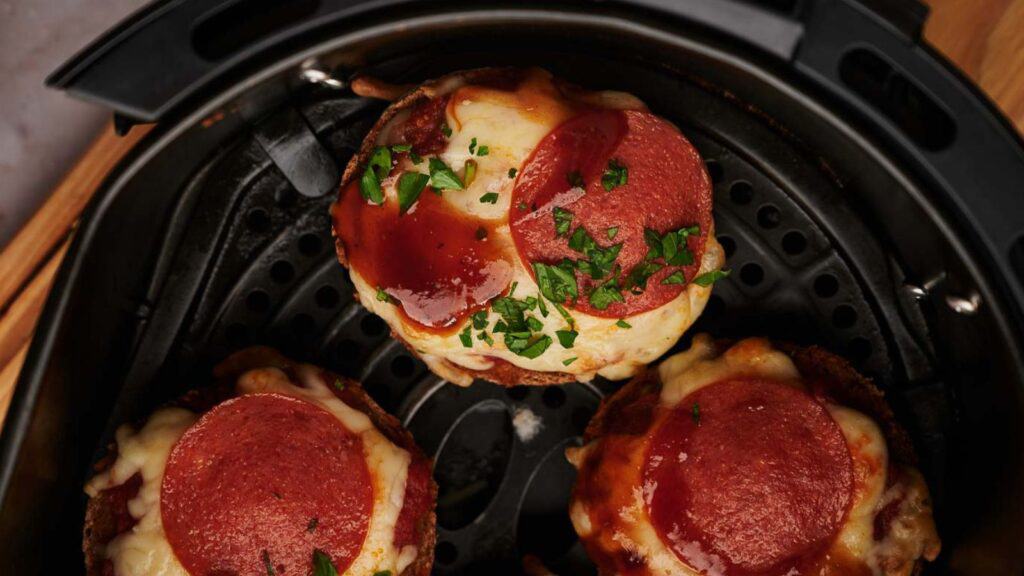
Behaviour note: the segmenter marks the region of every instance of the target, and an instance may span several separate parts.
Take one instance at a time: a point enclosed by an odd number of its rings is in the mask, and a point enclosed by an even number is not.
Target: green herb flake
[[[539,338],[517,353],[519,355],[531,359],[539,357],[552,344],[552,337],[544,335]]]
[[[525,211],[528,209],[528,205],[524,202],[521,201],[517,206],[517,208],[521,211]]]
[[[511,296],[513,295],[518,285],[518,281],[513,281],[511,285],[510,286],[508,295]]]
[[[392,156],[390,151],[387,147],[381,146],[377,146],[372,154],[368,163],[368,170],[372,170],[376,175],[379,181],[383,181],[389,174],[392,166]]]
[[[470,186],[475,179],[477,171],[477,162],[471,159],[465,162],[463,171],[464,171],[463,181],[465,186]]]
[[[700,407],[698,403],[694,403],[692,407],[692,411],[691,413],[692,419],[695,425],[700,425],[701,417]]]
[[[575,188],[585,188],[585,183],[579,170],[575,170],[567,173],[567,180],[570,185]]]
[[[485,329],[488,324],[488,314],[486,310],[482,310],[475,313],[471,316],[472,324],[473,328],[479,330]]]
[[[624,288],[630,290],[633,294],[638,294],[646,289],[648,278],[665,267],[661,264],[649,261],[637,264],[627,275],[624,286]]]
[[[404,215],[418,199],[429,180],[429,175],[413,172],[405,172],[399,177],[397,188],[399,203],[399,214]]]
[[[477,147],[477,138],[473,137],[468,147],[469,153],[472,154],[474,153]]]
[[[697,276],[693,281],[696,284],[703,287],[708,287],[718,280],[728,277],[731,272],[728,270],[714,270]]]
[[[462,182],[451,168],[441,160],[435,157],[429,158],[430,185],[439,190],[444,189],[459,190],[463,190],[464,186]]]
[[[624,297],[619,289],[614,277],[604,283],[594,288],[590,293],[588,297],[588,302],[598,310],[606,310],[612,303],[619,302],[624,302]]]
[[[531,316],[527,318],[527,325],[531,331],[536,332],[542,331],[544,326],[542,322],[536,318]]]
[[[568,366],[570,365],[577,360],[577,357],[572,357],[562,361],[562,362],[564,366]]]
[[[392,302],[392,297],[382,288],[377,286],[376,293],[376,300],[383,302]]]
[[[575,339],[579,334],[574,330],[556,330],[556,335],[562,347],[568,349],[573,348]]]
[[[539,297],[537,300],[538,304],[538,308],[542,316],[546,318],[549,314],[548,310],[544,301],[544,298]]]
[[[613,240],[617,234],[619,229],[618,225],[613,227],[611,227],[606,230],[606,234],[609,240]]]
[[[379,180],[373,170],[367,169],[360,179],[359,187],[361,196],[366,200],[372,204],[379,205],[383,203],[383,194]]]
[[[410,152],[412,149],[412,144],[397,144],[391,146],[391,150],[396,153]]]
[[[578,287],[576,279],[571,267],[571,261],[564,260],[562,264],[552,265],[536,262],[532,265],[536,279],[542,295],[553,303],[561,304],[567,300],[575,301],[578,296]]]
[[[555,207],[552,212],[555,226],[556,237],[561,237],[568,234],[573,218],[573,214],[568,210],[561,207]]]
[[[513,167],[509,169],[507,174],[509,179],[513,179],[515,178],[518,171],[517,168]]]
[[[661,282],[661,284],[666,285],[682,285],[686,283],[686,280],[684,275],[681,271],[677,271],[664,278]]]
[[[443,123],[441,126],[441,132],[444,136],[446,138],[450,138],[452,135],[452,131],[451,127],[446,124],[448,123]]]
[[[628,180],[628,168],[617,160],[613,159],[608,162],[606,170],[603,173],[601,181],[605,191],[610,191],[615,188],[626,184]]]
[[[261,556],[261,557],[267,576],[275,576],[276,572],[270,558],[268,550],[263,550]]]
[[[485,331],[481,331],[477,336],[478,339],[487,343],[489,347],[493,347],[494,341],[492,337]]]
[[[498,200],[499,196],[496,192],[487,192],[478,199],[482,203],[496,204]]]
[[[566,321],[570,328],[575,328],[575,322],[573,318],[563,306],[555,301],[554,305],[556,309],[562,317]]]
[[[623,319],[619,319],[615,324],[616,326],[625,329],[629,329],[633,327]]]
[[[329,555],[319,549],[315,549],[313,555],[313,564],[314,568],[313,572],[313,576],[337,576],[338,573]]]
[[[473,346],[471,333],[472,325],[468,323],[465,328],[460,332],[459,336],[460,340],[464,347],[470,348]]]
[[[508,332],[508,327],[504,320],[498,320],[495,324],[493,331],[495,333],[501,333]]]
[[[481,157],[486,156],[489,154],[489,146],[485,145],[480,145],[477,151],[477,156]]]
[[[422,157],[414,152],[410,151],[409,156],[409,158],[414,165],[418,165],[422,163],[423,159]]]

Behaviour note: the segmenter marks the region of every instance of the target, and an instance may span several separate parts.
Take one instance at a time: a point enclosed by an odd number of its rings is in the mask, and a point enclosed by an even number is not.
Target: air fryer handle
[[[1016,130],[974,86],[962,80],[954,69],[919,39],[920,26],[904,12],[902,33],[893,34],[894,22],[852,0],[813,0],[803,16],[804,30],[801,43],[792,60],[795,67],[861,116],[881,139],[895,143],[891,148],[905,155],[898,161],[918,165],[931,181],[923,182],[960,219],[964,230],[978,236],[996,258],[996,263],[1018,298],[1024,297],[1024,161],[1024,146]]]
[[[123,21],[84,49],[47,78],[47,86],[63,89],[80,98],[99,103],[138,121],[155,121],[230,68],[270,48],[341,20],[384,5],[395,6],[410,4],[416,0],[181,0],[176,2],[155,2]]]

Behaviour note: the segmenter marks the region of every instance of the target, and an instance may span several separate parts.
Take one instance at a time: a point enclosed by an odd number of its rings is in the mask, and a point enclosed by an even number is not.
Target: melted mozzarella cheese
[[[354,267],[349,272],[362,304],[384,319],[391,328],[417,351],[431,370],[452,382],[468,386],[473,379],[459,368],[481,371],[494,367],[496,358],[530,371],[571,373],[577,380],[590,381],[596,374],[614,380],[630,377],[672,347],[703,310],[712,290],[692,283],[675,299],[653,310],[629,317],[630,330],[616,326],[617,320],[571,311],[579,334],[572,349],[563,349],[556,341],[542,354],[533,360],[510,352],[498,337],[492,347],[475,339],[473,348],[463,346],[456,331],[443,336],[408,323],[393,304],[376,299],[376,286],[369,285]],[[515,93],[463,85],[453,90],[447,109],[447,121],[453,133],[440,157],[456,171],[462,171],[468,159],[478,163],[475,179],[462,191],[446,190],[443,198],[455,209],[482,219],[506,221],[515,180],[508,177],[510,167],[520,171],[541,139],[573,114],[572,103],[555,87],[551,75],[541,70],[532,70]],[[642,102],[621,93],[581,93],[572,98],[613,108],[643,109]],[[540,296],[536,282],[518,257],[513,257],[513,282],[519,283],[514,297]],[[725,253],[714,238],[709,235],[698,275],[723,267]],[[565,321],[553,308],[547,318],[534,314],[544,325],[543,332],[554,338],[555,331],[567,328]],[[499,226],[486,241],[506,244],[508,254],[516,255],[508,223]],[[382,182],[383,192],[397,202],[397,177]],[[427,173],[427,161],[415,166],[406,158],[400,170]],[[472,139],[490,149],[486,156],[471,155],[469,149]],[[481,203],[479,198],[490,191],[499,194],[496,204]],[[391,132],[384,128],[378,141],[385,144]],[[500,317],[489,310],[488,322],[491,326]],[[398,115],[391,124],[402,122]],[[576,357],[569,366],[563,362]]]
[[[363,546],[344,574],[358,576],[389,570],[398,575],[415,561],[418,550],[414,545],[397,550],[393,544],[394,531],[405,499],[405,487],[411,455],[394,444],[375,428],[367,415],[348,406],[334,395],[316,367],[303,365],[295,370],[302,386],[294,386],[284,372],[276,368],[265,368],[248,371],[239,378],[236,387],[238,394],[273,392],[284,394],[321,406],[333,415],[350,431],[360,436],[373,486],[373,506]],[[105,489],[123,484],[136,473],[141,473],[142,481],[138,495],[128,503],[129,514],[138,522],[131,530],[118,536],[107,545],[107,554],[113,563],[116,576],[188,576],[187,572],[178,561],[163,529],[160,511],[160,491],[167,460],[175,443],[198,418],[197,414],[178,408],[165,408],[154,413],[143,428],[137,432],[124,425],[117,432],[118,457],[111,468],[91,480],[85,490],[92,497]]]
[[[932,559],[939,549],[929,509],[922,513],[927,496],[927,488],[917,474],[909,487],[913,495],[906,514],[901,513],[896,522],[912,528],[880,542],[873,540],[874,518],[885,503],[888,460],[887,445],[878,425],[868,416],[846,407],[827,403],[826,408],[839,427],[849,448],[853,464],[854,486],[850,510],[828,554],[861,561],[874,574],[897,575],[905,572],[888,570],[885,566],[894,562],[892,550],[898,550],[902,568],[912,568],[922,549],[928,550]],[[754,338],[742,340],[720,355],[709,336],[696,335],[690,349],[666,359],[658,368],[662,389],[660,399],[662,405],[671,408],[696,390],[722,380],[737,377],[761,377],[802,386],[799,372],[790,358],[763,339]],[[615,542],[644,560],[651,574],[672,575],[722,574],[722,568],[713,555],[704,556],[700,566],[686,566],[663,542],[655,531],[647,513],[646,503],[658,486],[641,485],[646,449],[638,449],[630,456],[631,461],[621,468],[630,472],[622,480],[622,486],[632,486],[631,504],[619,510],[619,521],[613,528]],[[594,534],[594,526],[585,502],[574,501],[570,509],[570,518],[581,538]],[[582,448],[566,450],[570,462],[579,469],[598,446],[599,438]]]

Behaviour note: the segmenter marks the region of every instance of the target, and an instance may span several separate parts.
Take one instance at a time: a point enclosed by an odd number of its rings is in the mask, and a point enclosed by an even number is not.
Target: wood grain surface
[[[44,205],[0,254],[0,402],[0,424],[6,411],[38,317],[80,213],[110,170],[149,130],[138,126],[126,138],[117,137],[109,125],[55,190]],[[1020,131],[1024,132],[1024,0],[926,0],[932,11],[924,30],[925,38],[959,67],[989,95]]]

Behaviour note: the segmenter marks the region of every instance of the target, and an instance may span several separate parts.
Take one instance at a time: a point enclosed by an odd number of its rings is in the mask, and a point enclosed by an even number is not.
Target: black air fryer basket
[[[559,575],[593,572],[567,521],[566,504],[574,473],[563,457],[614,382],[506,390],[483,382],[464,389],[440,381],[389,336],[386,324],[353,302],[353,289],[334,257],[327,211],[344,165],[384,106],[348,92],[347,81],[356,71],[396,82],[415,82],[458,69],[497,64],[538,65],[587,87],[631,91],[682,129],[701,151],[714,181],[716,226],[733,274],[719,284],[695,329],[726,337],[761,335],[824,346],[848,357],[882,387],[915,442],[932,495],[945,550],[927,574],[1024,574],[1024,377],[1020,328],[1024,288],[1024,150],[1015,132],[983,97],[919,39],[926,10],[914,0],[863,5],[850,0],[691,1],[435,2],[408,0],[158,1],[124,22],[56,72],[50,84],[114,109],[119,128],[156,121],[156,127],[109,178],[82,219],[36,332],[0,441],[0,564],[6,574],[81,573],[82,482],[119,424],[137,420],[187,389],[206,384],[217,359],[249,343],[265,343],[359,379],[382,406],[400,416],[435,463],[440,488],[435,574],[516,574],[524,554],[537,555]],[[511,418],[525,408],[540,416],[543,426],[535,438],[519,437]]]

